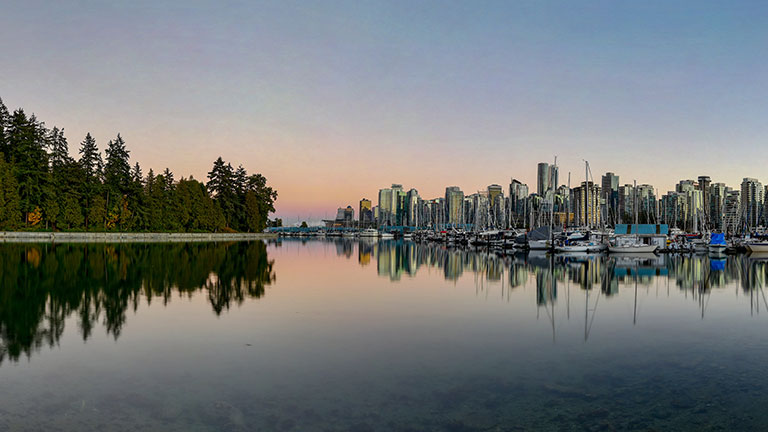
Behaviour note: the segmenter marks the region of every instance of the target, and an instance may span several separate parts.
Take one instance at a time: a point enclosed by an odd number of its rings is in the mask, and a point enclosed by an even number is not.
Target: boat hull
[[[641,245],[639,246],[609,246],[609,253],[628,253],[630,254],[635,253],[654,253],[659,246],[653,245]]]
[[[554,249],[558,252],[566,253],[583,252],[587,252],[589,247],[585,246],[559,246]]]
[[[749,244],[749,242],[746,246],[750,252],[761,253],[763,253],[768,252],[768,243],[755,243]]]

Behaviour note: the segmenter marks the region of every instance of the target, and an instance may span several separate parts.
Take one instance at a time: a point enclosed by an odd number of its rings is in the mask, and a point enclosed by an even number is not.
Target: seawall
[[[277,234],[261,233],[132,233],[110,232],[8,232],[0,231],[0,243],[5,242],[103,242],[107,243],[134,242],[184,242],[207,241],[232,241],[255,240],[277,238]]]

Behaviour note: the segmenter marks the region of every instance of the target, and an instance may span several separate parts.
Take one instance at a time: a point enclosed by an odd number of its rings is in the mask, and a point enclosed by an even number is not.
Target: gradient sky
[[[265,175],[278,192],[277,215],[288,222],[334,216],[336,207],[356,204],[362,196],[376,200],[378,189],[394,182],[418,189],[424,199],[444,195],[445,185],[457,185],[469,193],[517,177],[535,189],[536,162],[558,158],[563,183],[571,170],[573,184],[584,179],[583,159],[589,160],[595,178],[607,171],[619,173],[622,183],[652,183],[663,193],[679,180],[705,174],[735,187],[746,175],[767,182],[765,147],[768,129],[768,2],[651,1],[633,2],[465,1],[304,1],[246,2],[78,1],[45,2],[5,1],[0,9],[0,96],[9,108],[24,107],[52,126],[64,127],[73,152],[89,130],[102,148],[120,131],[143,170],[170,167],[175,174],[204,179],[216,156]]]

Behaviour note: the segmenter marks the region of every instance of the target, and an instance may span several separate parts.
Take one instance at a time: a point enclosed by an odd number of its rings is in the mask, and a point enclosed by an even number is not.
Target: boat
[[[529,240],[528,243],[528,247],[532,250],[546,250],[550,249],[548,240]]]
[[[587,249],[587,252],[593,253],[597,253],[602,252],[608,249],[608,245],[606,243],[598,242],[590,242],[586,245]]]
[[[381,232],[379,236],[380,238],[385,239],[394,239],[394,234],[389,232]]]
[[[574,243],[576,244],[560,245],[556,246],[555,249],[558,252],[566,253],[583,252],[588,252],[588,245],[581,243]]]
[[[657,245],[642,244],[637,237],[616,237],[613,243],[609,245],[608,249],[610,253],[654,253],[658,247]]]
[[[374,237],[374,238],[379,236],[379,231],[373,228],[367,228],[369,229],[365,229],[360,232],[360,237]]]
[[[751,241],[744,244],[750,252],[755,253],[763,253],[768,252],[768,242],[764,241]]]
[[[712,233],[710,236],[710,240],[707,247],[710,254],[724,254],[726,250],[727,246],[724,235],[723,233]]]

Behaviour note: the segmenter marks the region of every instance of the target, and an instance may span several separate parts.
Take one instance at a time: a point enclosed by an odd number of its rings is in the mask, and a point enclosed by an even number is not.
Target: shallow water
[[[768,302],[763,288],[768,262],[758,257],[627,257],[519,255],[508,257],[395,241],[363,242],[338,240],[169,244],[0,244],[0,430],[154,430],[205,431],[232,430],[343,431],[674,430],[763,430],[768,428],[768,367]]]

